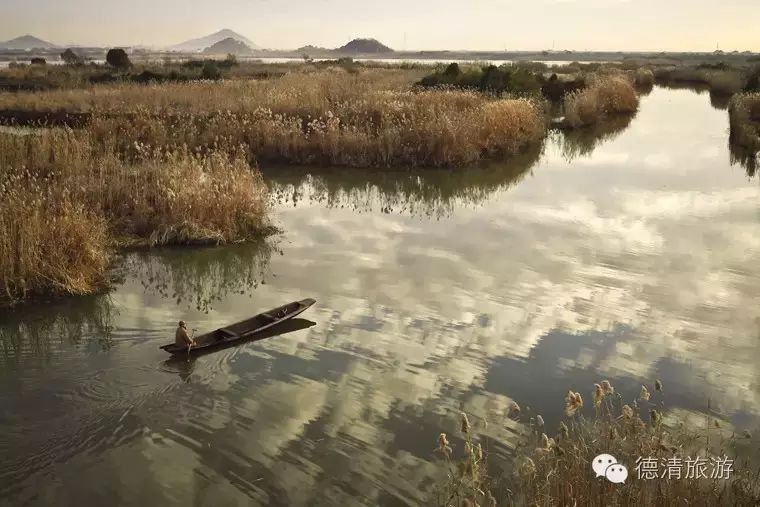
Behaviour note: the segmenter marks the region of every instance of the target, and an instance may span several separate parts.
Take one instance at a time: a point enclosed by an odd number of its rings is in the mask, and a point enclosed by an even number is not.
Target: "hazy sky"
[[[133,0],[116,2],[105,0],[0,0],[0,41],[29,33],[58,44],[113,45],[169,45],[227,28],[233,29],[264,48],[294,48],[308,44],[336,47],[355,37],[375,37],[395,49],[462,49],[485,50],[550,48],[584,50],[712,50],[716,48],[760,51],[760,9],[756,0],[373,0]]]

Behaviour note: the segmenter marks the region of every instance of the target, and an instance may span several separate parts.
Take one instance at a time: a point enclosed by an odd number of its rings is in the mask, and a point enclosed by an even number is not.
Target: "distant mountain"
[[[196,39],[189,40],[171,47],[167,49],[174,51],[193,52],[202,51],[220,42],[230,38],[241,42],[252,49],[259,49],[254,43],[245,37],[229,29],[223,29],[223,30],[207,36]]]
[[[223,54],[244,55],[252,53],[252,49],[242,41],[230,37],[218,42],[209,47],[204,49],[202,53],[209,54]]]
[[[31,35],[25,35],[5,42],[0,42],[0,48],[18,50],[45,49],[50,49],[55,48],[58,46],[38,38]]]
[[[355,39],[343,46],[335,50],[336,52],[345,53],[361,54],[382,53],[386,53],[393,52],[393,49],[386,46],[375,39]]]
[[[307,45],[299,48],[294,51],[297,52],[302,53],[315,52],[321,52],[330,51],[329,49],[312,45]]]

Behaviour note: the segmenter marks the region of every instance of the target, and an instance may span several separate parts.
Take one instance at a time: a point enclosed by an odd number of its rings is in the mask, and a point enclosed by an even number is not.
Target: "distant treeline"
[[[449,87],[481,91],[487,93],[500,94],[507,93],[517,95],[534,95],[541,93],[550,100],[559,100],[567,94],[584,87],[583,78],[559,79],[556,73],[547,78],[542,71],[548,68],[545,64],[527,62],[512,64],[479,66],[475,65],[461,66],[455,62],[421,79],[418,84],[424,88],[437,87]]]

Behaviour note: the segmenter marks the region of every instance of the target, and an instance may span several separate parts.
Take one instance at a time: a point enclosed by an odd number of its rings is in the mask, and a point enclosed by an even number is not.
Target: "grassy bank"
[[[35,295],[92,293],[104,284],[110,257],[115,247],[126,244],[167,244],[226,243],[248,239],[260,233],[266,225],[266,189],[259,173],[251,169],[244,157],[226,152],[210,152],[204,155],[193,154],[185,149],[170,151],[150,151],[138,147],[129,164],[115,153],[95,144],[86,132],[55,131],[26,136],[0,135],[0,267],[1,301],[12,301]]]
[[[656,82],[663,84],[675,83],[707,86],[711,93],[729,95],[742,91],[747,83],[747,75],[744,69],[717,67],[698,67],[680,66],[678,67],[668,67],[660,68],[655,71]]]
[[[479,436],[480,431],[462,414],[461,434],[464,449],[453,449],[446,434],[439,435],[437,451],[448,473],[446,483],[441,485],[436,503],[440,505],[522,505],[543,506],[566,505],[604,506],[675,505],[759,505],[760,493],[759,469],[751,460],[754,444],[748,431],[740,435],[722,426],[726,424],[709,409],[702,415],[676,410],[669,412],[664,409],[662,384],[658,381],[651,387],[643,386],[635,399],[626,402],[606,380],[594,385],[586,406],[581,394],[570,391],[565,398],[566,421],[560,422],[556,432],[548,430],[541,415],[521,419],[519,406],[513,403],[509,411],[511,419],[524,420],[526,430],[509,471],[496,479]],[[591,469],[594,459],[602,454],[611,455],[627,468],[628,474],[624,483],[614,484]],[[687,460],[704,459],[705,477],[688,477]],[[730,472],[713,476],[720,461],[730,460]],[[650,465],[637,465],[637,457],[647,461]],[[654,469],[655,477],[646,473]]]
[[[638,97],[630,79],[622,75],[594,75],[589,78],[587,87],[567,95],[564,100],[565,123],[572,128],[577,128],[597,124],[605,118],[614,115],[624,113],[633,113],[637,111],[639,103]]]
[[[760,151],[760,93],[748,93],[734,96],[729,104],[730,136],[731,143],[744,148],[755,152]]]

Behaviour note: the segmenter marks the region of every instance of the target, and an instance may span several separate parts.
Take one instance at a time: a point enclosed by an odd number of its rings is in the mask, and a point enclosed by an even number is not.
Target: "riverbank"
[[[731,142],[736,144],[751,151],[756,152],[760,151],[760,93],[747,93],[734,96],[729,105],[730,132]]]

